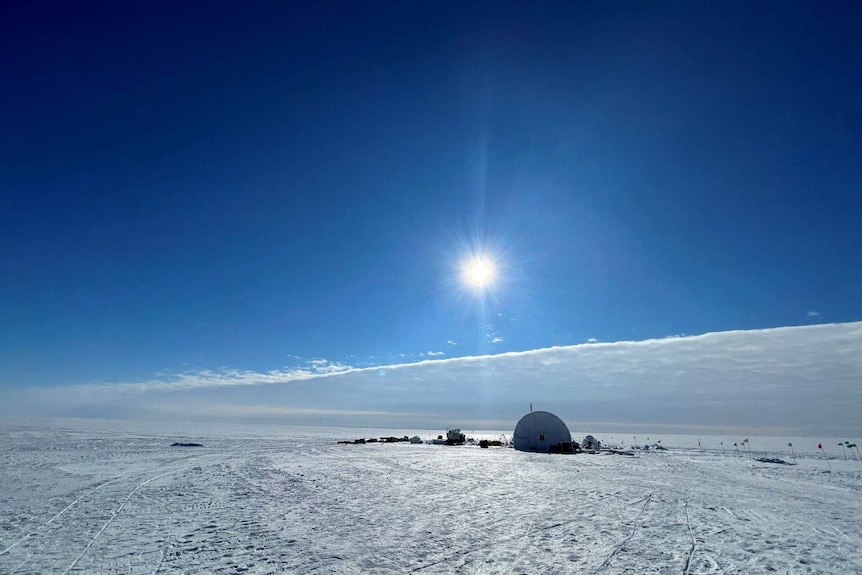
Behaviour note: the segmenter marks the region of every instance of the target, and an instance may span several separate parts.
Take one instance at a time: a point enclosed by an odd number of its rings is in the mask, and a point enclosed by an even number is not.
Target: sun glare
[[[465,263],[462,269],[464,281],[470,286],[477,289],[488,287],[494,280],[496,273],[496,267],[494,262],[484,257],[475,257]]]

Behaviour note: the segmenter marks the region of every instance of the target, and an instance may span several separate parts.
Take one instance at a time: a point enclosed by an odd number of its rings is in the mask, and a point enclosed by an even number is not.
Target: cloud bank
[[[6,414],[150,418],[233,418],[241,420],[332,425],[509,428],[530,408],[551,410],[567,421],[598,422],[621,427],[653,426],[657,429],[685,427],[721,430],[741,429],[806,434],[858,435],[862,426],[862,322],[715,333],[641,341],[594,343],[484,356],[439,359],[362,369],[318,360],[302,369],[260,372],[224,369],[181,374],[142,382],[108,383],[22,390],[8,405]]]

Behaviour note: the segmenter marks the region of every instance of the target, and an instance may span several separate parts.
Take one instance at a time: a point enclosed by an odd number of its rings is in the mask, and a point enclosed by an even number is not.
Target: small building
[[[599,441],[595,439],[593,435],[588,435],[584,437],[581,446],[581,448],[585,450],[595,451],[599,450],[601,445]]]
[[[513,444],[515,449],[521,451],[548,453],[571,453],[573,449],[571,434],[567,426],[560,418],[553,414],[545,411],[532,411],[521,418],[514,429]]]

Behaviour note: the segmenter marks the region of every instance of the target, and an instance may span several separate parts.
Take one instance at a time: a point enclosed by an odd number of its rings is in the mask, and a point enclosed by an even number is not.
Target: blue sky
[[[3,9],[0,39],[0,387],[6,391],[167,380],[186,374],[362,368],[599,342],[639,341],[676,335],[861,321],[862,169],[862,43],[859,6],[853,3],[515,3],[84,3],[35,2]],[[497,280],[481,291],[463,284],[458,265],[471,253],[485,253],[497,262]],[[348,400],[332,396],[333,410]]]

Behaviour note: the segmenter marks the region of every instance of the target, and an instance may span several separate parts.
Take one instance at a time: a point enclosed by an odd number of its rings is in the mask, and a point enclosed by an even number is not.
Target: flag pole
[[[829,463],[828,456],[821,442],[821,443],[818,444],[818,448],[822,451],[824,458],[825,459],[830,472],[831,472],[831,464]]]
[[[844,458],[846,461],[847,457],[845,445],[846,442],[842,442],[837,445],[841,446],[844,453]]]

